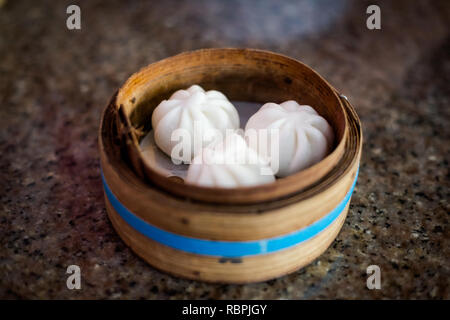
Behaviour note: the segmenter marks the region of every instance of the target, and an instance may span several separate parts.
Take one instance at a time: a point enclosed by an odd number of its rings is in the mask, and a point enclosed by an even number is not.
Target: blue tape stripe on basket
[[[357,170],[353,184],[343,200],[331,212],[321,219],[306,227],[285,235],[261,240],[251,241],[218,241],[188,237],[163,230],[150,224],[138,217],[126,208],[116,197],[109,188],[102,171],[102,178],[105,192],[110,203],[117,213],[132,227],[149,238],[160,243],[176,249],[195,254],[213,256],[232,258],[270,253],[276,252],[290,247],[296,245],[313,237],[328,227],[344,210],[350,199],[357,180],[359,169]]]

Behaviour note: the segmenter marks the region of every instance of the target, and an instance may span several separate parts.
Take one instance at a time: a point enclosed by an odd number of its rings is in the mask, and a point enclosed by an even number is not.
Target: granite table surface
[[[72,1],[19,1],[1,0],[0,8],[0,298],[61,299],[366,299],[449,298],[449,220],[450,82],[450,1],[164,1],[75,1],[81,8],[81,30],[67,30],[66,25],[66,8]],[[183,51],[208,47],[249,47],[271,50],[299,59],[315,69],[351,101],[362,120],[365,140],[359,178],[345,224],[337,238],[325,253],[308,266],[289,275],[270,281],[246,285],[210,284],[176,278],[152,268],[132,252],[117,235],[107,217],[102,193],[97,136],[101,111],[114,91],[134,72],[148,64]],[[381,30],[368,30],[366,8],[371,3],[381,7]],[[377,264],[381,270],[381,290],[367,290],[366,267]],[[72,264],[81,266],[81,290],[68,290],[66,268]]]

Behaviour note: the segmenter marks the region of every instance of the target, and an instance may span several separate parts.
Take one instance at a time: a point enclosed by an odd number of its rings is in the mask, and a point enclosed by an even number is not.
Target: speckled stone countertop
[[[4,1],[0,2],[0,204],[0,298],[48,298],[52,299],[115,298],[272,299],[449,298],[449,220],[450,88],[450,5],[448,1],[305,1],[295,2],[261,1],[256,4],[249,1],[74,1],[81,6],[82,30],[73,32],[66,28],[66,8],[73,1]],[[365,141],[359,179],[345,224],[337,239],[328,250],[308,267],[276,280],[250,285],[215,285],[179,279],[153,269],[126,247],[113,229],[105,212],[99,166],[97,134],[101,111],[112,94],[129,75],[147,64],[180,52],[203,47],[251,47],[271,50],[297,58],[314,68],[351,100],[362,120]],[[366,27],[366,7],[373,2],[381,7],[382,30],[369,31]],[[80,265],[82,272],[82,290],[68,290],[66,286],[66,267],[72,264]],[[366,267],[373,264],[381,267],[381,290],[367,290],[366,285]]]

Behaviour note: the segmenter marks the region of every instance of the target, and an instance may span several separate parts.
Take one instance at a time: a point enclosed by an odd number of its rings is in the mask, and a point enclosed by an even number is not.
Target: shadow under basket
[[[107,211],[114,227],[123,240],[139,255],[154,267],[178,276],[210,282],[241,283],[264,281],[292,272],[309,263],[323,253],[336,237],[344,222],[357,178],[362,145],[362,133],[359,118],[345,97],[341,95],[317,73],[299,61],[271,52],[248,49],[204,49],[185,53],[151,64],[132,76],[112,99],[102,115],[99,139],[102,173]],[[331,152],[325,159],[307,169],[265,185],[241,188],[211,188],[189,185],[178,179],[171,179],[148,166],[143,159],[139,144],[143,136],[151,130],[151,114],[158,104],[177,90],[186,88],[197,83],[206,90],[220,90],[231,100],[265,103],[293,100],[310,105],[331,124],[335,135],[335,143]]]

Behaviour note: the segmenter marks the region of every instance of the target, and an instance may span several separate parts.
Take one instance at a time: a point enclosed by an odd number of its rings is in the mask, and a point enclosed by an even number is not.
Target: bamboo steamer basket
[[[271,52],[249,49],[204,49],[174,56],[149,65],[132,76],[114,96],[103,112],[99,135],[101,166],[107,213],[114,227],[126,244],[151,265],[173,275],[210,282],[241,283],[264,281],[292,272],[308,264],[325,251],[335,238],[343,225],[357,178],[362,146],[362,133],[359,118],[345,97],[341,95],[317,73],[299,61]],[[169,97],[176,90],[188,87],[197,83],[206,90],[215,89],[223,92],[231,100],[280,103],[287,100],[295,100],[302,104],[309,104],[331,124],[335,134],[335,144],[331,153],[323,160],[309,168],[266,185],[229,189],[203,187],[185,184],[182,180],[165,176],[148,166],[142,157],[138,141],[151,129],[151,113],[161,101]]]

